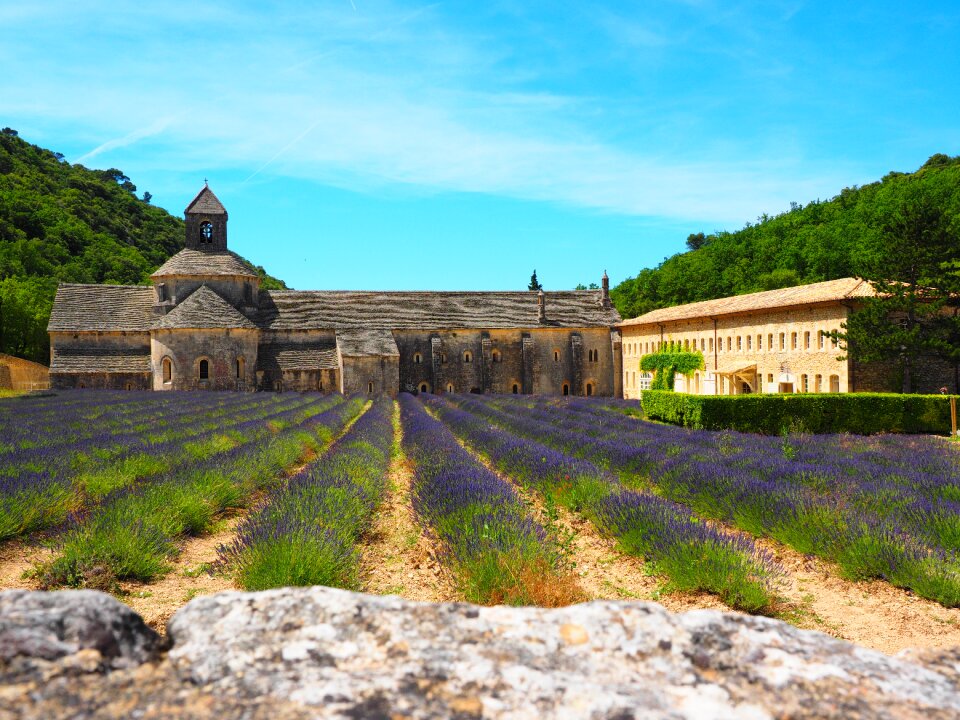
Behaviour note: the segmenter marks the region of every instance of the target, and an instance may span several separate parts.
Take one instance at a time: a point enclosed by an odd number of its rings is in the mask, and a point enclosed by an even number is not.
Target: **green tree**
[[[543,290],[543,286],[538,280],[536,271],[534,268],[528,287],[528,291],[539,291]]]
[[[136,186],[120,169],[92,170],[65,162],[63,155],[25,142],[13,128],[0,129],[0,351],[45,363],[49,361],[49,343],[46,328],[58,282],[149,284],[149,274],[184,246],[184,221],[149,203],[152,196],[136,197]],[[256,267],[265,288],[286,286]]]
[[[843,189],[832,199],[790,204],[790,209],[778,215],[761,215],[756,223],[746,223],[741,230],[691,234],[687,239],[687,251],[667,257],[656,268],[646,268],[611,289],[611,301],[624,318],[635,317],[656,308],[856,275],[875,241],[884,219],[910,191],[911,185],[919,185],[932,192],[950,221],[957,217],[957,201],[960,196],[960,158],[937,153],[914,173],[890,172],[878,182]]]
[[[894,362],[902,374],[902,392],[912,392],[914,371],[922,356],[935,355],[954,363],[960,362],[956,343],[960,330],[957,326],[957,299],[960,286],[956,269],[960,256],[956,201],[945,188],[933,187],[912,179],[899,193],[882,195],[876,233],[864,248],[859,271],[876,291],[876,296],[863,301],[862,306],[851,314],[843,330],[836,334],[856,360]]]

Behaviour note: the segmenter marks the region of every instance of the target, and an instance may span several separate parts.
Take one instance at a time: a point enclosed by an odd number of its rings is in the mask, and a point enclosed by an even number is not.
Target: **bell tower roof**
[[[205,182],[204,186],[184,211],[186,229],[185,248],[205,252],[219,252],[227,250],[227,225],[228,215],[223,205]]]
[[[205,183],[204,187],[189,204],[185,210],[185,215],[195,214],[210,215],[227,215],[227,211],[208,185]]]

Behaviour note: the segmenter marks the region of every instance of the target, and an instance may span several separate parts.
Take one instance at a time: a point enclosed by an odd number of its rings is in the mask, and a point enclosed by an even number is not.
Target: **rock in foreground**
[[[36,661],[47,664],[46,680],[0,688],[0,717],[137,717],[356,718],[647,718],[651,719],[872,718],[954,718],[960,716],[960,652],[894,658],[772,620],[703,610],[674,616],[656,604],[597,602],[556,610],[475,607],[463,604],[421,604],[324,588],[311,588],[252,593],[225,593],[193,601],[170,620],[170,653],[156,660],[142,659],[139,667],[114,669],[109,663],[80,672],[74,655]],[[0,655],[0,681],[30,647],[22,646],[19,659]]]

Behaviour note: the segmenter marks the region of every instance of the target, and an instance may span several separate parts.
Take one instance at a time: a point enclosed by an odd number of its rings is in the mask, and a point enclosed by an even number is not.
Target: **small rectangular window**
[[[763,343],[762,334],[758,334],[757,337],[757,349],[758,351],[763,349]]]
[[[825,347],[825,336],[823,335],[823,331],[819,331],[818,333],[819,343],[819,349],[824,351]]]
[[[811,339],[809,331],[804,331],[804,350],[810,350],[811,344]]]

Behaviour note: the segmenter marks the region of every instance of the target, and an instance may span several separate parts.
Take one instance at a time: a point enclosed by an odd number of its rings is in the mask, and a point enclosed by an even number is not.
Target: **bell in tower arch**
[[[225,208],[210,188],[206,184],[185,210],[186,232],[186,248],[207,252],[223,251],[227,249],[227,222],[228,216]]]

